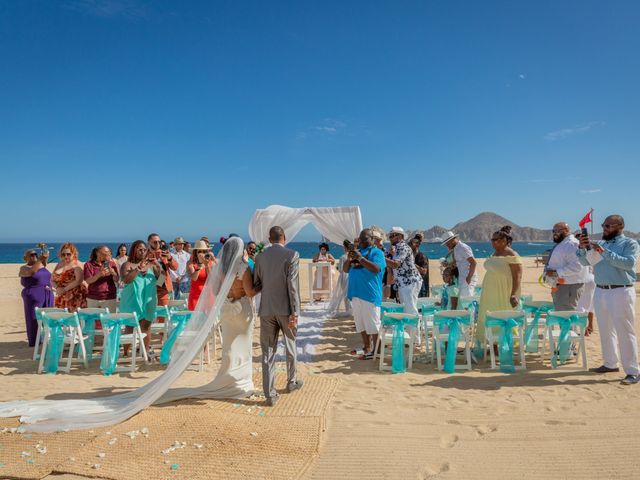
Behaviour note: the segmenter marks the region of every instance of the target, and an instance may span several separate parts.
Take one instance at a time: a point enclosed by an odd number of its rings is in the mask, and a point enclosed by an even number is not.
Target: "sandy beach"
[[[308,386],[286,397],[271,411],[258,400],[237,406],[232,402],[213,401],[148,409],[127,422],[134,426],[120,426],[93,433],[92,444],[75,433],[39,435],[27,440],[16,434],[0,433],[0,478],[134,478],[126,460],[95,469],[85,455],[94,456],[99,433],[121,433],[147,422],[159,422],[148,439],[121,439],[106,450],[107,458],[135,457],[138,448],[150,466],[134,473],[139,478],[301,478],[306,479],[359,478],[373,479],[544,478],[638,478],[640,465],[640,387],[620,385],[621,373],[599,375],[577,370],[574,362],[554,370],[536,354],[527,355],[527,370],[508,375],[490,369],[486,362],[471,371],[452,375],[440,373],[430,364],[418,363],[413,370],[399,376],[377,370],[377,362],[358,360],[348,352],[361,343],[350,318],[325,319],[314,352],[300,367]],[[0,401],[23,399],[90,397],[121,392],[143,385],[163,371],[159,365],[142,365],[136,373],[101,376],[96,362],[87,370],[76,368],[71,374],[37,375],[31,349],[27,347],[17,265],[0,265]],[[176,452],[177,470],[158,453],[167,441],[198,434],[180,430],[191,423],[209,433],[201,452],[216,459],[219,470],[209,471],[188,466],[202,461],[198,447]],[[537,283],[542,268],[525,258],[522,292],[542,301],[550,299],[550,291]],[[47,455],[59,455],[48,464],[35,452],[31,456],[43,467],[27,466],[19,451],[34,445],[37,438],[55,445]],[[179,379],[180,386],[205,384],[216,374],[216,361],[200,372],[189,370]],[[598,329],[587,341],[589,367],[601,365]],[[307,267],[300,266],[303,301],[308,299]],[[441,283],[437,261],[431,262],[431,284]],[[259,366],[258,328],[254,332],[254,368]],[[267,469],[264,458],[250,453],[255,438],[257,451],[274,461]],[[0,419],[0,427],[17,426],[17,419]],[[149,451],[143,448],[155,438],[160,440]],[[184,424],[169,422],[173,418],[184,418]],[[483,261],[479,260],[481,278]]]

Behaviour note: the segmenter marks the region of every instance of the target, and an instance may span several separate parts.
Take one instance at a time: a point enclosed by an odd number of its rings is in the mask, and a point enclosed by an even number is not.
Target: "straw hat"
[[[207,244],[206,242],[202,240],[199,240],[195,242],[196,243],[192,246],[192,250],[211,250],[211,249]]]
[[[442,245],[444,245],[451,240],[460,236],[451,231],[447,231],[445,234],[444,239],[441,244]]]
[[[179,236],[180,237],[176,237],[174,241],[174,244],[184,244],[186,243],[183,237]]]

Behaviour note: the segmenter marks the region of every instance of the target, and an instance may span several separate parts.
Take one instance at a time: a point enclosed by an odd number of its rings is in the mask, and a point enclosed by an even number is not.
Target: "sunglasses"
[[[621,224],[619,223],[608,224],[604,223],[600,225],[602,226],[600,227],[605,228],[610,228],[616,226]]]
[[[62,253],[61,254],[62,257],[72,256],[73,255],[69,252],[64,252]]]

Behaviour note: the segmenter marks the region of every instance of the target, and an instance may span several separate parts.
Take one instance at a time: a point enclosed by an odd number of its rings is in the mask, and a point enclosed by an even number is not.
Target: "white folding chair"
[[[102,308],[79,308],[77,311],[85,336],[89,337],[92,330],[94,339],[88,338],[86,343],[94,350],[102,350],[102,344],[98,345],[95,345],[95,337],[99,336],[103,338],[104,334],[102,328],[93,328],[95,325],[95,317],[99,318],[101,315],[110,313],[109,308],[106,307]],[[86,328],[87,322],[93,322],[91,328]],[[88,358],[93,356],[92,351],[87,351]]]
[[[66,366],[57,369],[67,373],[70,373],[74,352],[77,346],[79,346],[77,360],[81,361],[86,369],[88,366],[87,357],[84,342],[85,338],[83,335],[81,325],[77,313],[61,312],[41,312],[41,316],[43,324],[43,343],[38,370],[38,373],[42,373],[47,350],[51,348],[51,330],[46,324],[50,322],[59,322],[71,320],[70,325],[64,325],[60,326],[63,334],[63,340],[60,357],[55,361],[59,363],[60,359],[63,359],[65,346],[68,348],[68,354],[66,362]]]
[[[569,332],[571,345],[570,350],[570,355],[573,356],[574,347],[578,346],[581,358],[582,368],[587,372],[588,366],[585,339],[585,335],[586,327],[581,325],[572,325],[571,329]],[[558,368],[554,366],[553,358],[557,353],[559,346],[558,344],[561,331],[559,328],[554,328],[555,321],[547,322],[547,335],[549,343],[550,355],[552,362],[552,368]],[[549,317],[559,317],[568,320],[572,317],[576,316],[583,320],[586,326],[588,319],[588,312],[576,311],[548,311]]]
[[[35,345],[33,355],[33,360],[38,360],[41,356],[40,352],[41,348],[40,344],[42,339],[42,317],[41,317],[43,313],[51,313],[56,312],[60,313],[64,312],[68,312],[67,308],[43,307],[45,308],[35,307],[35,316],[37,324],[37,333]]]
[[[526,324],[526,316],[525,312],[509,310],[486,312],[485,321],[491,317],[498,319],[507,319],[514,318],[521,319],[521,325],[518,326],[515,335],[511,331],[512,339],[518,341],[519,359],[519,365],[513,367],[517,370],[526,370],[526,365],[524,335],[524,331]],[[495,369],[499,368],[496,363],[494,345],[499,345],[500,337],[496,327],[486,326],[485,333],[486,345],[488,346],[490,353],[491,369]]]
[[[202,372],[204,368],[204,364],[205,350],[206,352],[206,363],[209,364],[211,363],[211,333],[207,338],[207,339],[203,347],[200,352],[199,356],[199,360],[198,371]],[[172,313],[175,318],[185,316],[190,317],[194,312],[184,309],[186,310],[174,310]],[[183,331],[180,335],[180,337],[192,337],[196,336],[197,332],[189,330]],[[214,341],[214,357],[215,355],[215,330],[221,331],[219,325],[218,325],[213,328]],[[171,324],[169,332],[170,333],[173,327]]]
[[[533,328],[532,324],[535,314],[535,310],[543,310],[543,313],[538,318],[538,322],[537,331],[531,333],[539,338],[541,337],[542,343],[539,349],[541,358],[545,357],[547,339],[546,318],[546,312],[553,309],[553,302],[547,301],[526,300],[522,302],[522,309],[530,313],[527,316],[527,323],[525,328]],[[542,334],[540,335],[540,330],[542,330]]]
[[[121,333],[120,338],[120,348],[130,344],[131,348],[130,354],[131,356],[131,363],[129,367],[119,367],[116,360],[116,372],[129,371],[135,371],[136,367],[136,360],[139,355],[144,360],[145,364],[149,363],[147,352],[143,341],[147,334],[142,332],[136,312],[132,313],[125,313],[105,314],[101,316],[101,322],[103,322],[103,329],[105,337],[109,332],[104,322],[110,320],[119,320],[124,319],[132,321],[134,324],[132,333]],[[119,325],[111,328],[124,328]],[[118,358],[120,358],[120,349],[118,353]],[[123,352],[125,350],[121,348]]]
[[[379,332],[378,343],[380,345],[379,362],[379,371],[391,370],[391,366],[385,366],[385,348],[392,347],[393,339],[394,326],[386,327],[382,325]],[[415,338],[418,331],[417,327],[409,327],[409,333],[405,326],[403,348],[405,344],[408,344],[407,369],[411,369],[413,364],[414,354],[414,348]],[[419,315],[400,312],[385,313],[384,317],[398,320],[408,318],[415,320],[419,326]],[[389,348],[389,352],[386,356],[392,356],[392,348]]]
[[[472,370],[471,353],[471,347],[473,343],[472,327],[473,325],[471,312],[463,310],[443,310],[434,313],[434,322],[436,325],[433,329],[433,335],[435,346],[438,371],[443,369],[441,345],[444,342],[449,342],[449,330],[442,329],[437,326],[437,319],[444,318],[467,317],[469,323],[467,325],[459,323],[460,331],[458,342],[464,342],[464,351],[466,359],[466,364],[455,365],[455,369],[465,369]],[[457,354],[457,345],[455,345],[456,351]]]

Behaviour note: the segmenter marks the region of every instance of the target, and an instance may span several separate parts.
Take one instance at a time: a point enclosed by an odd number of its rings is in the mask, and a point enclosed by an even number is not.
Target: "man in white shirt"
[[[569,225],[563,221],[554,225],[552,232],[555,245],[552,251],[545,269],[545,275],[556,281],[556,285],[552,290],[552,297],[555,311],[578,310],[578,302],[584,290],[584,284],[588,276],[588,269],[580,263],[577,257],[577,251],[579,247],[579,242],[570,232]]]
[[[187,274],[187,267],[191,255],[184,250],[185,242],[182,237],[177,237],[174,241],[175,252],[170,253],[176,261],[179,267],[175,270],[169,270],[172,282],[174,286],[174,299],[181,299],[182,294],[186,294],[189,292],[190,282],[189,276]]]
[[[460,297],[475,296],[475,288],[477,284],[477,276],[476,269],[477,263],[472,250],[467,244],[459,240],[458,235],[450,231],[445,234],[445,238],[441,245],[446,245],[449,250],[453,252],[454,259],[459,273],[459,293]]]

